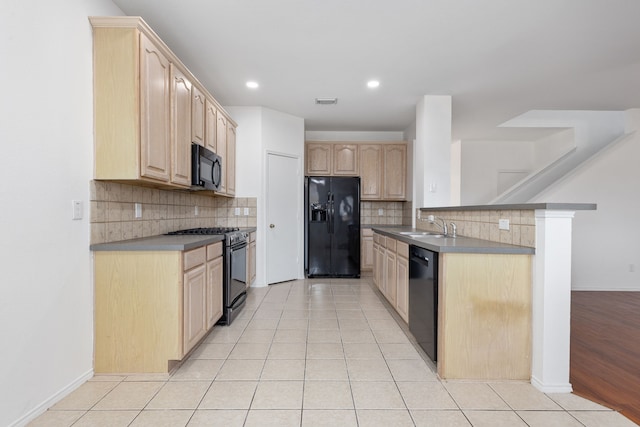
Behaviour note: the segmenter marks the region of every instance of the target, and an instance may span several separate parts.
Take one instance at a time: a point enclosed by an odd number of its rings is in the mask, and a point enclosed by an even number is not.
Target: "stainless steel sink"
[[[442,234],[430,232],[400,232],[399,234],[409,237],[416,238],[430,237],[433,238],[441,238],[446,237]]]

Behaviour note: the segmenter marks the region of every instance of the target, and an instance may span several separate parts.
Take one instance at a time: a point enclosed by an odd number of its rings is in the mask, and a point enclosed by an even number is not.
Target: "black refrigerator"
[[[316,177],[305,177],[305,272],[308,277],[360,277],[360,177],[340,177],[318,176]]]

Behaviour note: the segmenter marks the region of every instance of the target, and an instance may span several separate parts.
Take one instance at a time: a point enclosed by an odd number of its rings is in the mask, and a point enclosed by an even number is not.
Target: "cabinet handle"
[[[275,224],[270,224],[270,226],[269,227],[273,229],[274,227],[275,229]]]

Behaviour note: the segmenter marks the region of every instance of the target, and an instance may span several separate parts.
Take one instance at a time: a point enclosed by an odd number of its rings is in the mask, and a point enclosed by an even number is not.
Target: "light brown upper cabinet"
[[[359,147],[360,163],[361,191],[361,200],[380,200],[382,197],[383,170],[384,146],[379,144],[363,144]]]
[[[407,160],[407,146],[403,144],[384,145],[384,154],[383,199],[388,200],[406,200],[406,184],[407,174],[406,170]]]
[[[407,160],[407,144],[403,142],[394,143],[352,142],[306,142],[306,174],[310,176],[361,176],[361,200],[390,200],[401,201],[406,200]]]
[[[192,95],[192,85],[185,75],[171,63],[171,177],[171,182],[179,185],[190,186],[191,182],[191,144],[192,124],[191,117]]]
[[[224,116],[223,132],[226,142],[227,122],[236,125],[214,99],[148,25],[140,17],[89,17],[93,28],[94,112],[95,135],[94,150],[94,179],[127,182],[170,188],[190,188],[191,143],[215,144],[219,136],[216,128],[218,117]],[[213,109],[216,120],[212,126],[213,135],[207,133],[207,121]],[[227,164],[222,167],[235,170],[234,165]],[[208,100],[211,108],[206,112]]]
[[[207,98],[205,102],[205,140],[204,147],[214,152],[217,152],[217,147],[216,143],[217,135],[217,109],[215,105],[212,101]]]
[[[166,51],[144,34],[133,28],[108,28],[96,27],[94,31],[94,103],[95,125],[95,156],[94,166],[96,179],[135,180],[169,184],[171,171],[170,134],[170,62]]]
[[[359,172],[358,165],[358,145],[354,144],[333,144],[333,175],[358,176]]]
[[[306,171],[307,175],[331,175],[333,170],[332,163],[333,160],[332,145],[327,143],[306,143]]]
[[[236,172],[235,168],[236,160],[236,128],[231,122],[227,122],[227,135],[226,139],[227,147],[227,159],[222,165],[226,165],[227,191],[227,195],[231,196],[235,195],[236,179]]]
[[[227,175],[226,171],[229,166],[228,164],[227,151],[227,118],[218,110],[216,117],[217,126],[216,127],[216,143],[217,149],[216,153],[222,158],[222,169],[221,184],[218,193],[227,194]]]
[[[359,172],[358,167],[359,160],[358,155],[358,144],[353,144],[318,142],[308,142],[306,145],[306,174],[313,176],[358,176]]]
[[[206,101],[204,96],[195,84],[192,89],[191,118],[191,141],[203,146],[205,145],[205,109]]]

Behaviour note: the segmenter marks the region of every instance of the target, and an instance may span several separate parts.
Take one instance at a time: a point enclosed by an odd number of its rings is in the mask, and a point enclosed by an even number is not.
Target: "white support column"
[[[544,393],[564,393],[573,391],[569,379],[571,286],[571,265],[572,221],[575,211],[535,210],[536,230],[536,252],[533,265],[532,320],[532,369],[531,384]]]

